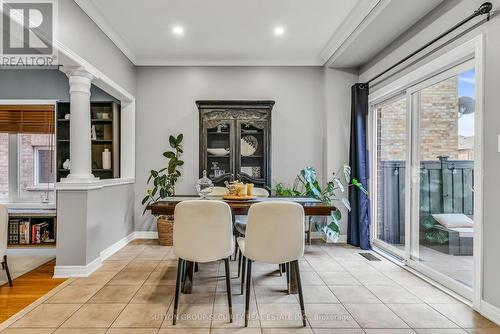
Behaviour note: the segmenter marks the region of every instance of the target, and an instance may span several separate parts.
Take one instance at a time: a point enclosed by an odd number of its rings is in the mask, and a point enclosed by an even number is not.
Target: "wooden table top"
[[[267,201],[292,201],[301,204],[304,208],[304,212],[306,216],[329,216],[331,212],[336,210],[336,207],[331,205],[325,204],[312,198],[288,197],[269,197],[267,198],[261,198],[251,201],[225,201],[230,205],[233,215],[246,215],[251,205],[255,203]],[[192,199],[199,199],[199,196],[174,196],[153,204],[148,205],[146,209],[151,211],[152,215],[173,215],[176,204],[182,201]],[[212,198],[221,200],[223,198]]]

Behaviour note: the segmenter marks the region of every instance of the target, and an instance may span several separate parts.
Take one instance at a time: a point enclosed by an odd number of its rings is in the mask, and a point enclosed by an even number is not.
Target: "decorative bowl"
[[[217,156],[225,156],[229,154],[229,150],[224,148],[207,148],[207,152],[212,155]]]

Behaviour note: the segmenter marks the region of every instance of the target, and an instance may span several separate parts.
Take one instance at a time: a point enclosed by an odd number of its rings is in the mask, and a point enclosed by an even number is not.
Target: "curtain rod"
[[[372,82],[405,62],[428,47],[460,27],[468,22],[474,18],[483,15],[487,14],[487,22],[490,18],[490,12],[492,8],[492,2],[485,2],[476,10],[472,14],[455,25],[418,49],[409,55],[399,61],[385,70],[364,83],[367,86]]]

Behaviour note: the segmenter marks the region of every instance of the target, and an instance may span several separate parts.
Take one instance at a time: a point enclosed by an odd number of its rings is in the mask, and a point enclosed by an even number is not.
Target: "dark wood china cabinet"
[[[207,176],[218,186],[223,186],[225,181],[240,180],[247,183],[253,183],[258,187],[271,187],[271,112],[275,102],[271,101],[196,101],[200,114],[200,141],[199,164],[201,177],[203,170],[207,170]]]

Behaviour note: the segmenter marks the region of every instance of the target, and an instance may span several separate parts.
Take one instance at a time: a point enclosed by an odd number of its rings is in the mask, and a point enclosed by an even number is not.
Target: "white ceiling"
[[[362,23],[375,14],[378,7],[383,9],[389,2],[407,2],[402,0],[149,0],[145,1],[129,0],[74,0],[124,53],[135,65],[324,65],[343,45]],[[414,22],[430,9],[438,0],[410,0],[411,5],[400,8],[404,17],[403,22]],[[281,36],[274,36],[273,29],[279,25],[285,27],[285,33]],[[181,37],[171,33],[174,26],[182,26],[185,32]]]

